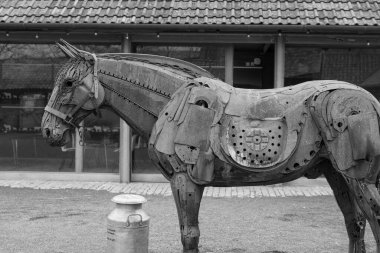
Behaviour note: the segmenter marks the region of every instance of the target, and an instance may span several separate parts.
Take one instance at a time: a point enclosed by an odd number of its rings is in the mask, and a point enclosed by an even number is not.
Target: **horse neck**
[[[123,119],[138,133],[142,136],[148,139],[152,129],[157,119],[160,112],[169,101],[172,94],[183,85],[188,82],[189,76],[176,70],[144,62],[127,58],[125,59],[100,58],[98,69],[99,80],[105,91],[105,106],[109,106],[117,114]]]

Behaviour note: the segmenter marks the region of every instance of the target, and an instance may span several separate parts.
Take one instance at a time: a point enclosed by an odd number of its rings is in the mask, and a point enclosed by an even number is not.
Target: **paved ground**
[[[328,196],[332,195],[332,191],[325,180],[321,178],[316,180],[300,179],[289,183],[266,186],[234,187],[206,187],[204,194],[205,197],[223,198],[229,198],[233,197],[244,198],[273,197],[285,197],[304,196],[308,197],[313,196]],[[146,195],[171,196],[171,191],[169,183],[131,183],[127,184],[123,183],[105,182],[80,182],[58,181],[54,181],[8,180],[0,180],[0,187],[22,188],[43,189],[77,189],[104,190],[113,193],[130,193]]]
[[[206,197],[202,200],[199,217],[201,234],[200,243],[200,253],[338,253],[347,252],[348,239],[342,214],[332,196],[300,197],[220,198]],[[107,216],[115,206],[110,200],[117,194],[102,190],[62,189],[39,189],[0,187],[0,253],[107,253]],[[148,202],[142,206],[150,217],[149,253],[178,253],[182,251],[176,208],[172,197],[146,195]],[[375,243],[367,225],[366,238],[368,252],[375,252]]]

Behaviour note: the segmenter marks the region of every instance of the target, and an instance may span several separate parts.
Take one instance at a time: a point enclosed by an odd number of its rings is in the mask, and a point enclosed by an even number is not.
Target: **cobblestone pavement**
[[[324,179],[318,179],[316,183],[311,180],[304,179],[288,183],[269,186],[227,187],[206,187],[203,196],[205,197],[222,198],[229,198],[233,197],[242,198],[279,197],[285,197],[304,196],[308,197],[317,196],[329,196],[333,195],[331,189]],[[153,195],[170,196],[172,195],[169,183],[126,183],[104,182],[81,182],[59,181],[47,181],[25,180],[0,180],[0,187],[22,188],[43,189],[78,189],[103,190],[115,193],[130,193],[142,195]]]

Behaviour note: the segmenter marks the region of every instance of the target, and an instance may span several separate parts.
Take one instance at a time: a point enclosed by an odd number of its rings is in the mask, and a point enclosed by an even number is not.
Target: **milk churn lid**
[[[127,204],[125,205],[132,204],[142,204],[147,202],[147,201],[143,196],[132,194],[120,194],[122,195],[118,195],[112,198],[112,202],[119,204]]]

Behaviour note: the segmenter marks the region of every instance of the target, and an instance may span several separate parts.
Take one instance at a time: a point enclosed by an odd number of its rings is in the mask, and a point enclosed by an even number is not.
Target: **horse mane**
[[[125,53],[105,53],[103,54],[97,54],[99,57],[111,59],[130,60],[137,60],[153,64],[158,64],[163,65],[170,68],[170,67],[178,69],[179,68],[184,70],[184,72],[192,72],[199,76],[202,76],[210,78],[215,78],[211,73],[204,69],[194,64],[178,59],[163,56],[147,54]]]

